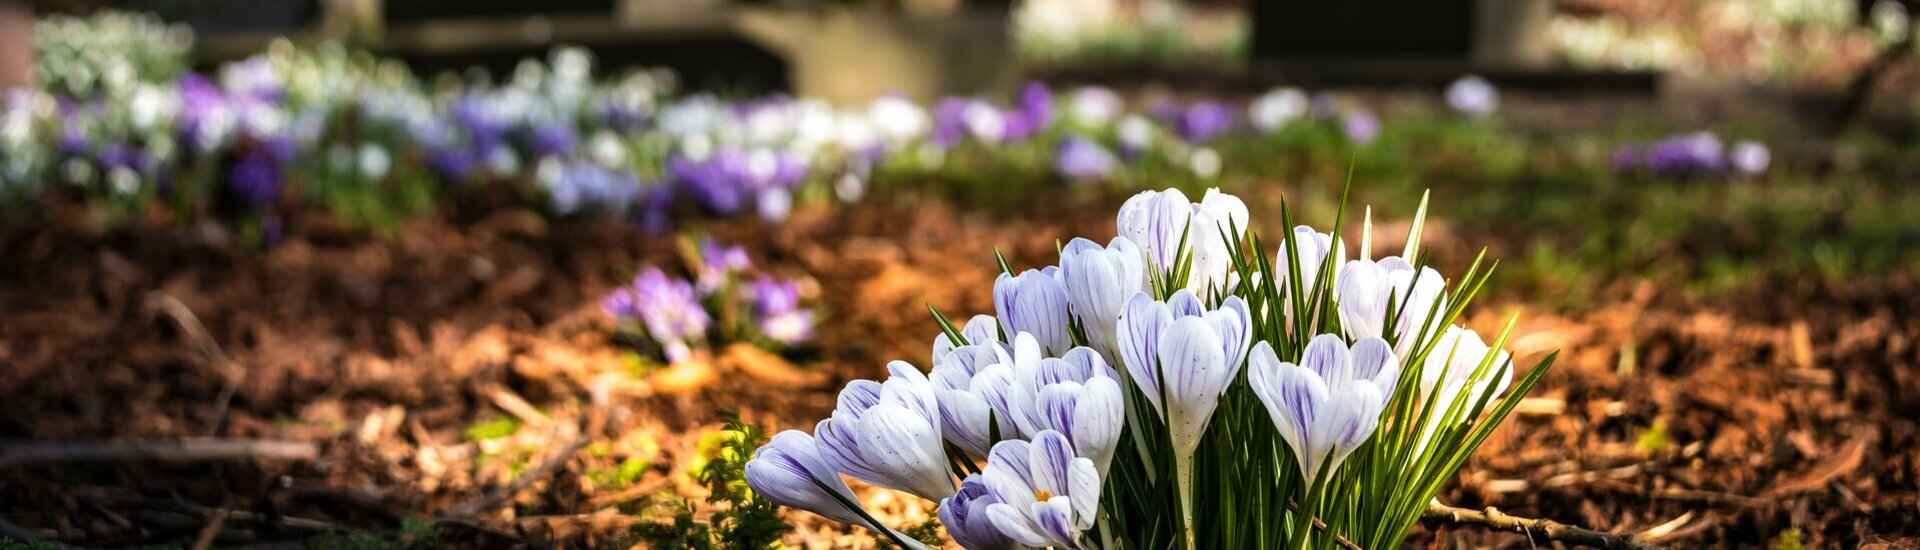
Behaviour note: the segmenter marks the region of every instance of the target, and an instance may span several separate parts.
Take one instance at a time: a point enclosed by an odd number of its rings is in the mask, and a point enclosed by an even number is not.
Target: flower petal
[[[1074,512],[1070,499],[1062,494],[1046,501],[1033,504],[1030,509],[1034,523],[1040,532],[1050,541],[1049,546],[1079,550],[1078,535],[1080,530],[1075,527]]]
[[[1030,518],[1032,504],[1025,507],[1017,508],[1011,504],[1002,502],[990,505],[987,509],[988,517],[1001,533],[1023,545],[1034,547],[1042,547],[1054,544],[1051,539],[1037,531]]]
[[[1382,393],[1390,397],[1398,381],[1399,371],[1397,358],[1392,349],[1383,339],[1368,337],[1355,342],[1351,349],[1355,378],[1363,380],[1369,380],[1381,389]]]
[[[1204,432],[1221,394],[1231,379],[1220,339],[1204,319],[1196,317],[1185,317],[1174,322],[1161,335],[1159,350],[1166,403],[1165,414],[1176,451],[1193,449]]]
[[[1172,316],[1166,305],[1156,301],[1145,292],[1136,293],[1122,312],[1118,326],[1119,346],[1126,371],[1134,385],[1144,393],[1156,410],[1165,412],[1160,399],[1161,390],[1159,376],[1159,346],[1163,330],[1172,323]]]
[[[1354,369],[1350,350],[1339,336],[1328,334],[1322,334],[1312,339],[1304,350],[1300,365],[1315,372],[1330,388],[1342,385],[1354,378]]]

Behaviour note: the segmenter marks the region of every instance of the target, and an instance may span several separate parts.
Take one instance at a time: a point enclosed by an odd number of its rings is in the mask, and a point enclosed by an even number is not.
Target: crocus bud
[[[1054,355],[1065,353],[1073,346],[1070,334],[1067,291],[1057,276],[1059,271],[1053,267],[1045,270],[1029,270],[1017,276],[1003,274],[995,281],[994,292],[996,312],[1006,334],[1010,336],[1021,332],[1033,334],[1045,352]]]
[[[1315,296],[1316,284],[1323,291],[1330,291],[1336,287],[1331,273],[1325,273],[1326,281],[1321,281],[1323,269],[1336,272],[1346,263],[1344,242],[1329,233],[1320,233],[1308,226],[1296,226],[1289,238],[1290,243],[1283,243],[1274,257],[1275,280],[1285,308],[1284,314],[1291,325],[1296,301],[1302,297],[1311,302]],[[1293,286],[1294,276],[1298,276],[1299,295],[1295,295]],[[1290,257],[1287,252],[1289,244],[1294,248],[1294,255]]]
[[[1309,342],[1299,365],[1281,361],[1267,342],[1256,344],[1249,359],[1248,384],[1266,407],[1282,438],[1292,450],[1306,480],[1331,475],[1347,456],[1373,434],[1392,388],[1390,381],[1398,378],[1397,361],[1384,341],[1375,337],[1362,338],[1350,349],[1337,335],[1324,334]]]
[[[1120,387],[1115,379],[1102,376],[1091,379],[1084,384],[1068,381],[1047,386],[1041,390],[1037,403],[1039,424],[1044,428],[1062,433],[1071,440],[1079,456],[1090,458],[1103,479],[1113,458],[1124,421],[1123,401]]]
[[[755,492],[781,505],[808,511],[839,522],[858,525],[864,523],[860,517],[834,497],[834,493],[848,502],[858,502],[838,472],[833,469],[818,455],[815,438],[793,429],[775,435],[769,442],[758,449],[744,467],[745,480]]]
[[[1000,346],[999,323],[992,315],[975,315],[960,330],[963,343],[957,346],[946,333],[936,334],[932,346],[932,359],[936,367],[951,352],[960,346],[996,344],[995,348],[1005,348]]]
[[[1210,188],[1200,203],[1189,202],[1184,194],[1175,188],[1164,191],[1145,191],[1131,198],[1121,207],[1117,219],[1118,232],[1142,249],[1148,259],[1150,269],[1162,277],[1170,276],[1180,261],[1188,255],[1192,257],[1191,269],[1185,287],[1197,292],[1225,284],[1232,261],[1228,238],[1239,239],[1247,224],[1248,212],[1244,203],[1237,197]],[[1187,246],[1181,249],[1183,237]]]
[[[1347,262],[1338,273],[1335,288],[1338,314],[1347,337],[1357,339],[1371,336],[1387,339],[1393,344],[1395,353],[1402,357],[1411,356],[1416,340],[1438,338],[1447,306],[1444,278],[1430,268],[1416,269],[1399,257],[1389,257],[1379,261],[1355,260]],[[1390,314],[1395,322],[1390,326],[1386,325]]]
[[[1113,338],[1120,311],[1132,295],[1147,289],[1145,258],[1139,248],[1127,237],[1115,237],[1105,248],[1089,240],[1078,237],[1068,244],[1061,253],[1061,273],[1067,292],[1070,312],[1085,330],[1090,343],[1110,362],[1117,362],[1118,358]]]
[[[1244,302],[1237,297],[1229,297],[1217,308],[1208,312],[1190,291],[1181,290],[1166,303],[1156,302],[1144,293],[1136,294],[1122,313],[1120,323],[1121,353],[1129,374],[1154,407],[1166,419],[1176,452],[1190,452],[1198,445],[1221,395],[1237,374],[1249,346],[1251,321]]]
[[[891,376],[884,384],[865,380],[852,381],[840,394],[838,405],[832,416],[819,422],[814,431],[822,458],[837,470],[874,485],[909,492],[930,500],[937,500],[953,494],[953,489],[941,436],[941,420],[933,386],[929,379],[911,365],[897,361],[889,365]]]

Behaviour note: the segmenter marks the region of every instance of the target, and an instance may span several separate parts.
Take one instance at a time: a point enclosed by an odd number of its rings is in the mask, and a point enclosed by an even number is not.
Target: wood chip
[[[1854,471],[1863,463],[1868,444],[1874,437],[1871,433],[1857,435],[1838,451],[1828,455],[1826,459],[1799,473],[1782,479],[1767,493],[1775,499],[1815,490],[1826,488],[1829,481],[1837,479]]]

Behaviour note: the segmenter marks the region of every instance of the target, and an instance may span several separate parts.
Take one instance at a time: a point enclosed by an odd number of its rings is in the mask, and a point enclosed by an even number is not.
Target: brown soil
[[[100,229],[71,219],[0,240],[0,439],[43,443],[214,436],[315,441],[321,456],[310,462],[164,464],[60,462],[0,469],[0,520],[67,543],[102,546],[193,541],[205,532],[221,545],[298,541],[333,526],[391,533],[403,518],[432,516],[467,507],[559,453],[558,470],[499,506],[437,527],[448,540],[484,546],[609,544],[634,522],[617,504],[704,496],[683,474],[699,440],[730,410],[768,429],[806,427],[831,408],[836,389],[852,378],[877,376],[889,358],[923,363],[935,329],[924,310],[929,303],[957,318],[989,310],[994,246],[1018,266],[1048,261],[1058,239],[1111,237],[1115,196],[1067,196],[996,218],[944,199],[892,194],[836,210],[805,208],[788,225],[722,224],[712,230],[725,240],[745,243],[761,266],[786,277],[810,274],[825,316],[818,344],[793,363],[733,350],[693,367],[636,374],[611,340],[596,299],[645,263],[677,265],[674,243],[606,222],[550,222],[528,211],[507,211],[473,220],[422,220],[385,239],[309,218],[270,252],[247,251],[215,225]],[[1638,281],[1619,280],[1571,315],[1528,310],[1523,296],[1496,295],[1469,324],[1493,331],[1510,311],[1524,314],[1511,346],[1524,361],[1561,348],[1561,359],[1514,420],[1491,439],[1443,500],[1625,533],[1654,530],[1678,547],[1766,545],[1790,528],[1812,547],[1920,544],[1920,347],[1920,281],[1898,275],[1840,285],[1816,284],[1813,299],[1780,294],[1768,283],[1708,300]],[[1417,537],[1424,545],[1527,547],[1524,537],[1442,526]],[[870,544],[795,514],[803,527],[792,542],[812,546]],[[510,438],[473,443],[462,435],[475,422],[510,416],[526,425]],[[653,464],[631,487],[606,487],[594,475],[631,456]],[[866,498],[885,513],[910,520],[927,512],[876,490]],[[1441,248],[1486,240],[1487,235],[1441,235]]]

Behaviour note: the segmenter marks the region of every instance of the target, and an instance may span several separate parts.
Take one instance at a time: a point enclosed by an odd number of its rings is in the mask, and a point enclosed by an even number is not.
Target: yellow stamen
[[[1043,490],[1038,490],[1035,494],[1036,500],[1043,502],[1047,501],[1051,499],[1053,495],[1049,491]]]

